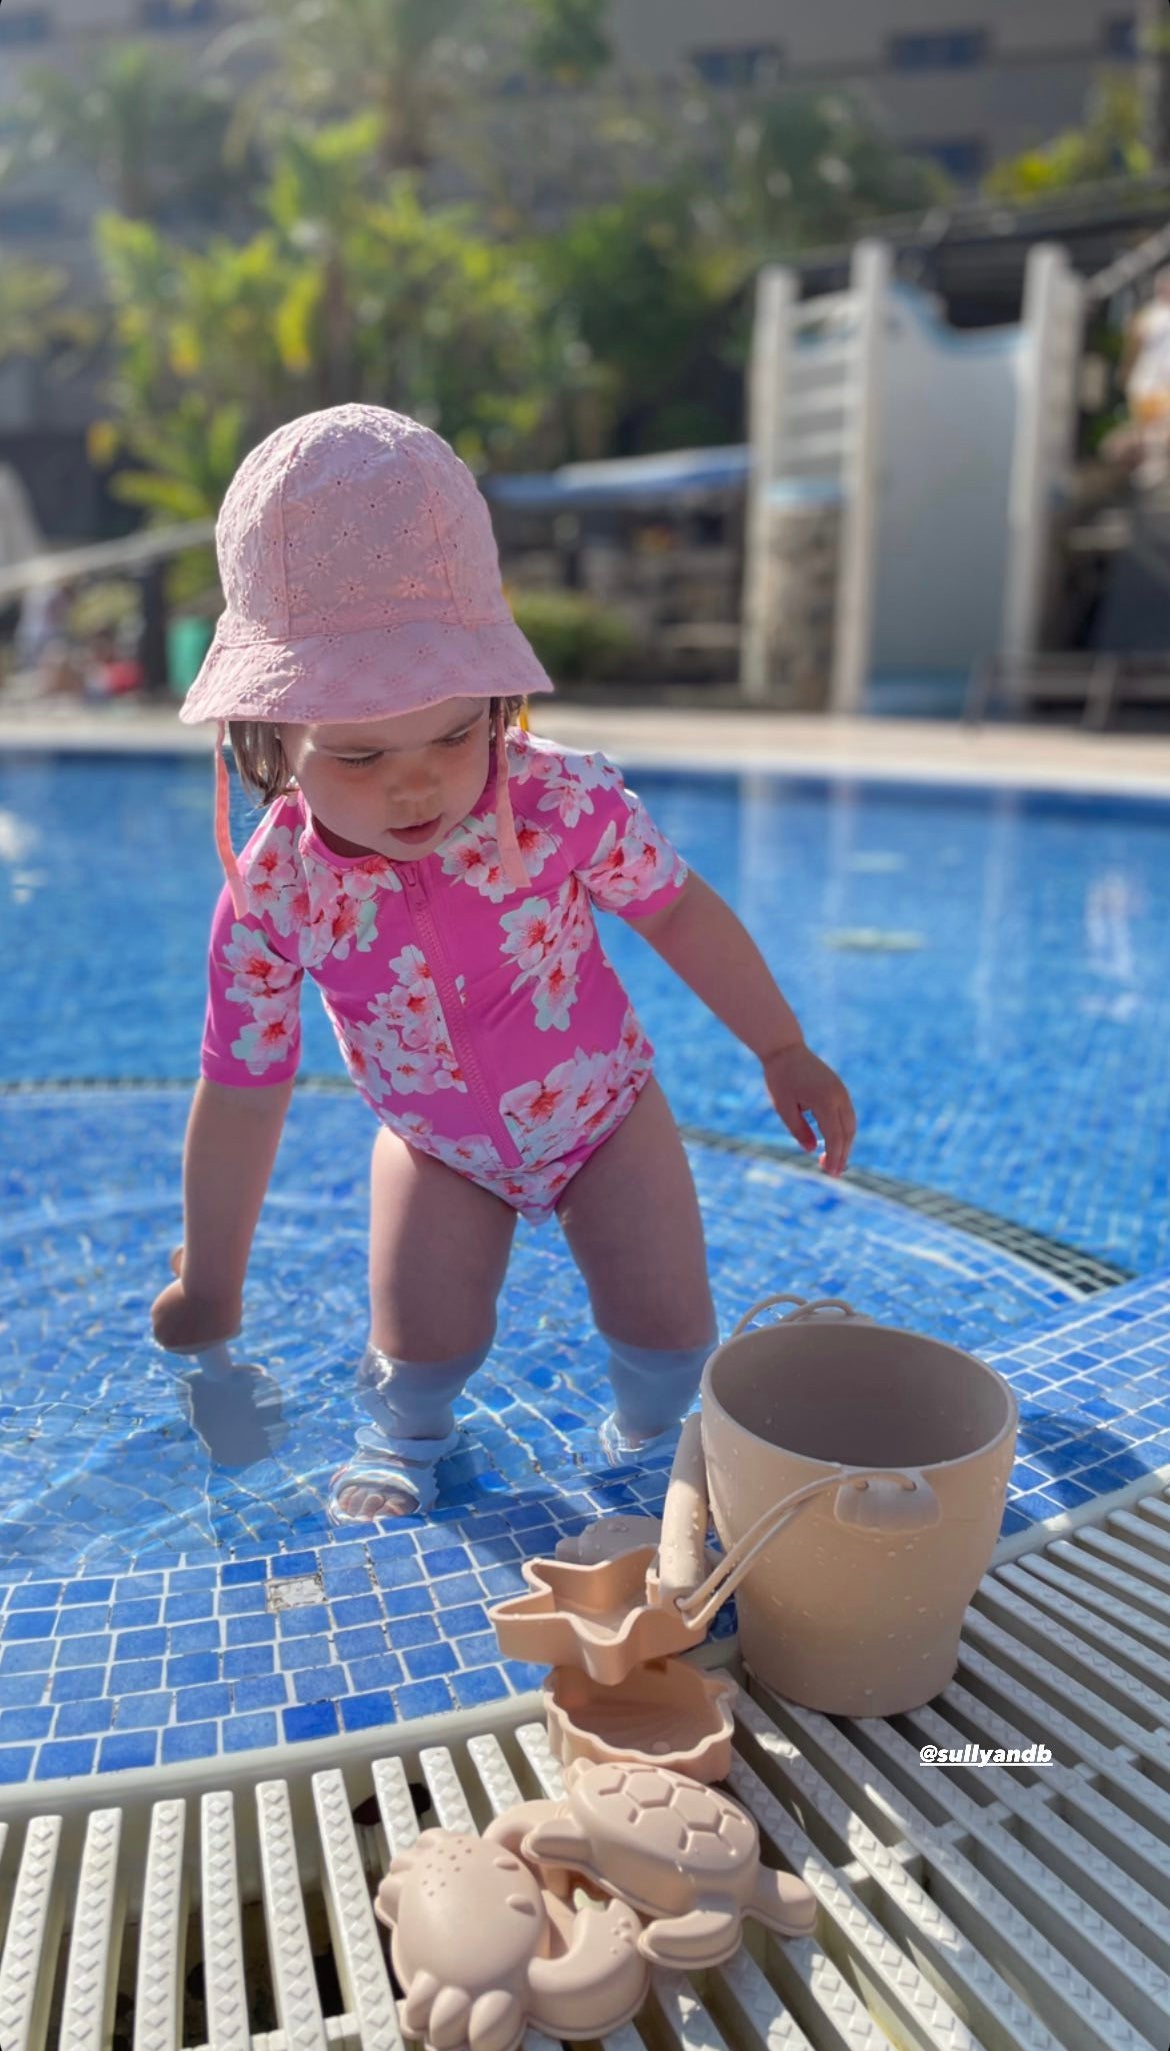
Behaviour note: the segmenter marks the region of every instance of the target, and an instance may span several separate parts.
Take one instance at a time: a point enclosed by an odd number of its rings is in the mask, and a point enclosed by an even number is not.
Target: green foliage
[[[32,357],[58,348],[62,344],[87,345],[95,339],[98,323],[68,298],[68,275],[54,267],[25,262],[3,255],[3,289],[0,293],[0,363],[15,357]]]
[[[508,595],[514,617],[553,681],[612,680],[622,677],[641,651],[638,637],[625,616],[583,594],[567,591],[511,590]]]
[[[612,49],[607,31],[611,0],[523,0],[534,22],[527,43],[527,55],[538,70],[561,84],[579,86],[594,81],[612,62]]]
[[[1151,169],[1150,153],[1143,139],[1141,95],[1137,84],[1126,76],[1110,75],[1099,85],[1084,128],[1063,132],[1047,144],[997,166],[986,179],[986,189],[992,196],[1022,204],[1080,184],[1120,177],[1141,178]]]

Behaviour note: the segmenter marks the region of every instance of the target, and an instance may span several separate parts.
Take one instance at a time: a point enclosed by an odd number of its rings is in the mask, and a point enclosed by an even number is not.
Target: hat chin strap
[[[231,841],[230,820],[230,792],[224,752],[227,735],[226,721],[220,720],[217,724],[215,775],[216,781],[215,810],[215,841],[236,916],[242,919],[248,914],[248,900]]]
[[[499,703],[496,710],[494,738],[497,767],[495,800],[496,834],[504,877],[514,888],[529,889],[531,880],[520,851],[510,797],[506,731],[506,716],[503,705]]]

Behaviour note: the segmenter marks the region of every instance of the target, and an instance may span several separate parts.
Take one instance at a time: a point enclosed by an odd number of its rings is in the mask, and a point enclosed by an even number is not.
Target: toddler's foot
[[[662,1453],[674,1452],[682,1422],[676,1422],[660,1433],[646,1436],[638,1436],[622,1427],[616,1413],[609,1413],[599,1428],[599,1439],[604,1456],[610,1466],[620,1466],[643,1462]]]
[[[273,1455],[288,1438],[279,1385],[273,1376],[257,1365],[206,1360],[179,1376],[180,1400],[185,1416],[215,1463],[230,1467],[244,1468]]]
[[[367,1523],[380,1519],[422,1514],[433,1506],[437,1492],[433,1462],[411,1462],[391,1453],[360,1446],[355,1453],[332,1477],[326,1512],[334,1524]]]

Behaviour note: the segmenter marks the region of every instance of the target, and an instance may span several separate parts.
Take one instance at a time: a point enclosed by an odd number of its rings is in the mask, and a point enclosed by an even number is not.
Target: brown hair
[[[262,804],[268,804],[295,787],[275,722],[255,720],[228,721],[228,729],[234,761],[242,783]],[[489,700],[489,722],[494,726],[498,706],[502,707],[506,725],[515,723],[524,705],[524,698],[516,696]]]

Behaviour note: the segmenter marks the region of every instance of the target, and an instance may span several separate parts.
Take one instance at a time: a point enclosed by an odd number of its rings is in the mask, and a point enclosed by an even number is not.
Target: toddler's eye
[[[352,758],[341,757],[337,758],[345,767],[359,767],[366,766],[380,758],[377,751],[361,757]]]
[[[464,744],[475,728],[468,728],[455,735],[444,737],[440,742],[440,746],[448,748],[458,747]]]

